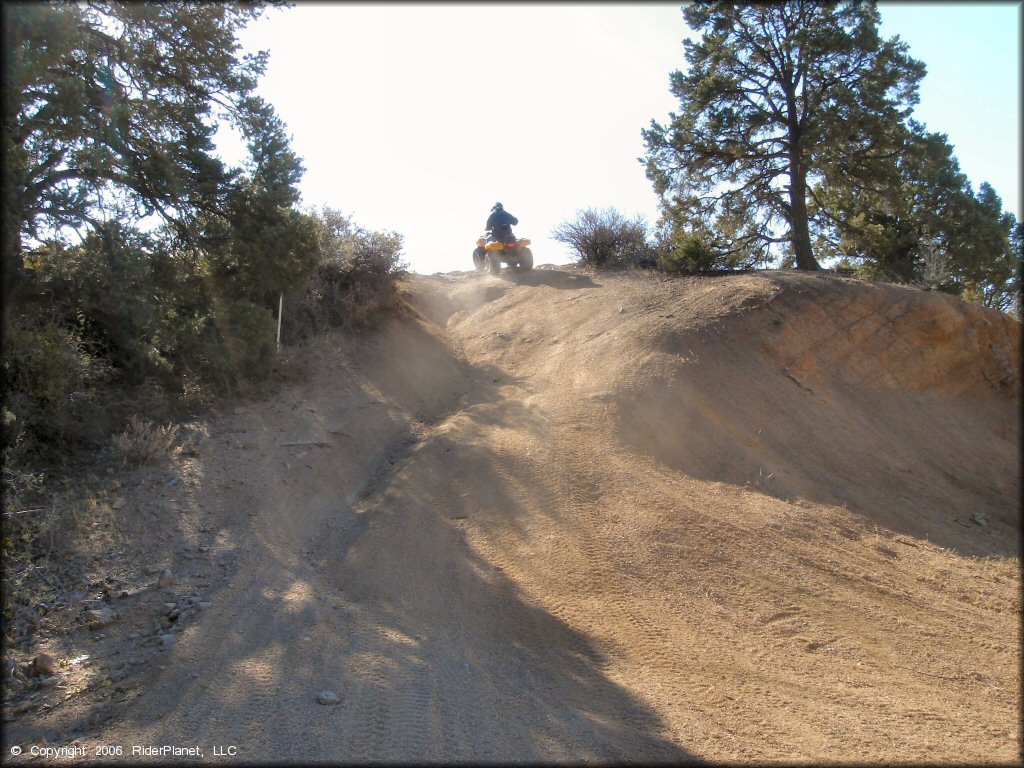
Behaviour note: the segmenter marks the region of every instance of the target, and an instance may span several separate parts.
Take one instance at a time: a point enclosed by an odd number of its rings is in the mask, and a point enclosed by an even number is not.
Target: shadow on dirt
[[[511,502],[520,483],[542,498],[547,490],[522,465],[477,449],[470,450],[442,433],[410,449],[360,513],[373,520],[366,535],[351,547],[344,562],[333,557],[334,544],[325,541],[317,548],[326,582],[344,587],[344,624],[336,632],[347,644],[337,662],[351,735],[346,750],[356,759],[529,762],[692,762],[695,757],[665,738],[659,715],[603,673],[607,661],[587,636],[526,598],[494,559],[482,556],[465,542],[464,521],[486,509],[517,526]],[[543,418],[513,401],[494,399],[464,410],[472,424],[543,427]]]
[[[316,369],[333,382],[332,389],[301,390],[253,409],[241,433],[219,424],[211,435],[247,452],[222,455],[215,445],[200,446],[200,470],[188,495],[205,508],[224,492],[230,514],[220,513],[207,537],[233,548],[240,562],[227,584],[205,595],[214,603],[135,683],[139,690],[123,700],[79,706],[77,738],[88,745],[131,735],[146,744],[199,744],[209,759],[213,745],[235,745],[244,762],[305,763],[310,761],[691,762],[694,757],[664,736],[665,726],[648,706],[605,675],[605,659],[588,637],[522,596],[516,583],[467,545],[458,526],[481,503],[481,497],[441,497],[405,477],[431,452],[459,451],[444,438],[444,420],[453,409],[465,409],[480,426],[527,422],[540,430],[543,418],[486,383],[521,384],[499,368],[469,366],[449,355],[430,334],[417,333],[402,341],[367,338],[359,349],[372,359],[377,344],[402,357],[403,365],[383,376],[372,364],[335,362]],[[492,474],[500,464],[470,453],[471,461],[444,465],[432,478],[441,487],[454,488],[484,460]],[[340,702],[330,707],[316,703],[323,689],[335,691]],[[50,733],[51,741],[73,738],[60,728]],[[428,426],[435,438],[421,440]],[[23,743],[32,733],[20,728]]]
[[[538,286],[545,286],[559,289],[572,290],[601,287],[601,284],[596,282],[587,274],[548,268],[540,268],[524,272],[516,270],[503,271],[499,276],[500,279],[507,280],[515,285]]]
[[[1013,557],[1019,553],[1019,432],[992,403],[937,398],[925,393],[888,392],[883,398],[870,392],[809,390],[780,371],[745,367],[738,353],[733,360],[727,343],[716,351],[718,371],[705,359],[671,379],[656,375],[615,395],[615,429],[623,443],[635,449],[638,461],[651,461],[700,480],[727,483],[789,502],[801,500],[847,509],[863,517],[865,531],[875,524],[967,555]]]
[[[136,704],[118,714],[121,729],[150,734],[154,744],[180,743],[187,731],[190,743],[246,745],[246,759],[273,752],[277,764],[314,760],[412,762],[693,762],[696,758],[663,736],[664,725],[650,708],[604,674],[605,659],[588,637],[525,598],[500,568],[468,547],[458,526],[486,499],[448,494],[441,500],[417,482],[403,482],[404,473],[420,449],[402,437],[380,461],[390,465],[388,476],[354,510],[338,509],[312,539],[301,563],[276,557],[269,548],[250,553],[261,565],[246,593],[259,602],[235,616],[199,624],[165,662],[173,669]],[[343,499],[307,498],[296,488],[290,506],[321,505],[321,519]],[[185,675],[198,658],[217,658],[223,666],[198,675]],[[341,703],[328,707],[315,703],[318,690],[334,690]],[[521,418],[492,406],[485,419]],[[442,452],[453,447],[440,439],[421,449]],[[439,476],[442,487],[459,481]]]

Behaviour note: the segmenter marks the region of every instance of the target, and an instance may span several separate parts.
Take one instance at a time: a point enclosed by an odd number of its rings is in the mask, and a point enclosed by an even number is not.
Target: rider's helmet
[[[503,206],[501,202],[496,202],[492,208],[492,211],[499,210],[503,209]]]

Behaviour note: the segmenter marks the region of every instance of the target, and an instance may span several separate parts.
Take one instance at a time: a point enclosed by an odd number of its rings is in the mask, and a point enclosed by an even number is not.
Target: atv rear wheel
[[[491,252],[487,254],[487,270],[492,275],[496,275],[500,274],[501,268],[501,258],[499,254]]]
[[[486,251],[482,248],[478,247],[473,252],[472,259],[473,257],[473,263],[476,270],[481,272],[487,269],[487,262]]]
[[[533,257],[532,252],[529,248],[521,247],[519,250],[521,254],[518,263],[519,268],[523,271],[530,271],[533,267]]]

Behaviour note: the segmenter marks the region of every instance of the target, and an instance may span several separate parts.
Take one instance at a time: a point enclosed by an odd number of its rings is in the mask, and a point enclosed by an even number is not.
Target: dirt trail
[[[74,738],[91,753],[98,744],[203,746],[205,760],[258,762],[467,761],[1012,761],[1020,758],[1019,408],[1020,324],[947,296],[815,275],[773,273],[686,280],[544,269],[500,277],[458,274],[413,278],[406,291],[417,314],[360,337],[333,337],[306,350],[304,368],[272,399],[226,414],[182,467],[188,494],[179,534],[238,565],[210,588],[214,607],[188,626],[120,701],[69,703],[43,718],[54,729],[80,723]],[[132,604],[138,615],[167,598],[155,593]],[[336,691],[340,704],[317,704],[322,689]],[[212,757],[216,745],[237,747],[237,756]]]

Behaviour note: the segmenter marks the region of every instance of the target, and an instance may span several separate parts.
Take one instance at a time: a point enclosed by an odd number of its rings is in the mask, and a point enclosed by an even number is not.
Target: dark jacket
[[[510,231],[510,226],[518,224],[518,219],[503,209],[497,209],[492,212],[488,218],[485,229],[495,232],[499,230],[506,231]]]

